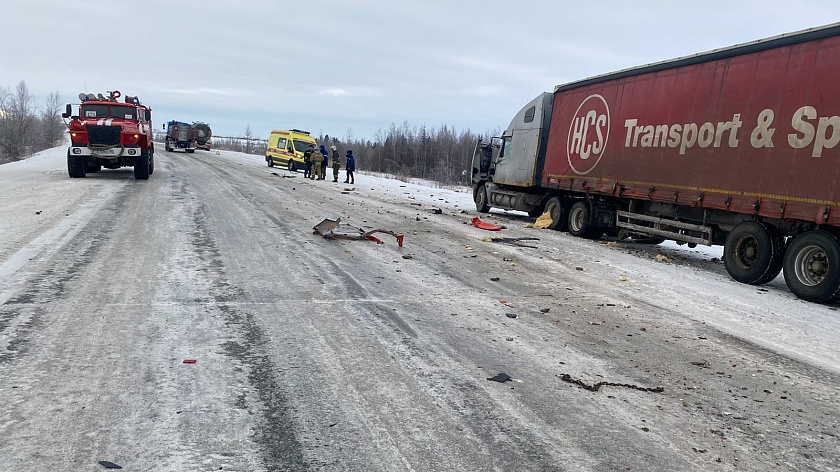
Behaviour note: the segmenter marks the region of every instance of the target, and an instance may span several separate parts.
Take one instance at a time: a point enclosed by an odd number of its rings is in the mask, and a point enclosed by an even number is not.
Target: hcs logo
[[[609,135],[610,125],[610,115],[609,108],[604,98],[598,94],[593,94],[584,99],[572,119],[567,141],[567,153],[568,161],[573,171],[579,175],[585,175],[594,169],[603,155]]]

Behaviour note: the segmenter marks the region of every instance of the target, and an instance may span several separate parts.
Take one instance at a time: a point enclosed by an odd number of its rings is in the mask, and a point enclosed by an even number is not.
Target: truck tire
[[[487,194],[486,189],[484,184],[480,184],[477,188],[474,195],[474,199],[476,206],[476,210],[481,213],[489,213],[490,209],[487,200]]]
[[[149,150],[150,155],[149,174],[150,175],[152,175],[154,171],[155,166],[154,153],[155,149],[153,143]]]
[[[71,178],[82,178],[86,176],[86,170],[85,161],[83,156],[79,156],[71,155],[68,149],[67,159],[68,173]]]
[[[729,234],[725,242],[723,259],[727,271],[733,279],[742,283],[754,285],[760,285],[775,279],[782,270],[785,243],[784,239],[775,227],[755,221],[746,221],[737,225]]]
[[[833,301],[840,297],[840,244],[835,236],[824,231],[814,230],[802,234],[794,238],[785,252],[784,259],[784,276],[787,286],[797,297],[811,302],[822,303]]]
[[[150,173],[150,160],[149,151],[145,149],[142,149],[139,157],[135,157],[134,164],[134,175],[136,180],[148,180]]]
[[[273,159],[269,156],[265,156],[265,158],[268,167],[274,167]]]
[[[579,201],[572,206],[568,215],[568,229],[570,233],[575,236],[587,239],[598,239],[603,235],[604,230],[600,228],[591,226],[590,222],[591,218],[591,211],[589,202],[585,201]]]
[[[549,213],[552,219],[552,223],[548,228],[560,231],[568,231],[568,223],[567,206],[564,205],[560,197],[552,197],[546,202],[545,211]]]
[[[173,150],[173,149],[170,145],[170,143],[168,139],[165,142],[165,150],[168,152],[172,152]]]
[[[85,167],[86,173],[98,173],[101,169],[101,165],[99,164],[90,164],[92,165],[85,164]]]
[[[539,218],[545,211],[544,206],[540,205],[527,212],[530,217]]]
[[[186,153],[193,153],[196,151],[193,149],[186,149]]]

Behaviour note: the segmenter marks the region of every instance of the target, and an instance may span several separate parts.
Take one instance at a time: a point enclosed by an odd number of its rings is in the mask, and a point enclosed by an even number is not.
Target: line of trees
[[[356,160],[357,169],[393,175],[403,180],[410,177],[432,180],[444,185],[469,185],[472,159],[476,144],[482,135],[474,133],[467,129],[459,132],[443,123],[437,128],[429,128],[425,125],[412,127],[407,120],[399,127],[394,123],[386,130],[379,129],[374,135],[373,140],[353,138],[351,131],[344,139],[325,135],[320,136],[319,143],[330,143],[339,148],[343,156],[346,149],[352,149]],[[499,135],[499,130],[485,134],[485,139],[491,135]]]
[[[39,151],[57,146],[63,141],[66,127],[61,117],[62,106],[61,97],[57,91],[49,94],[42,106],[37,106],[34,99],[25,82],[21,81],[12,91],[0,87],[0,164],[20,160]]]

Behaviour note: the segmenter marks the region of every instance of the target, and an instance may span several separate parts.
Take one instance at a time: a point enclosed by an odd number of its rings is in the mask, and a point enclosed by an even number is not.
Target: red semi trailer
[[[562,85],[530,102],[514,118],[502,136],[478,144],[473,160],[472,179],[477,210],[487,212],[491,207],[528,211],[533,217],[548,211],[554,227],[582,237],[597,238],[606,233],[654,243],[667,239],[690,244],[723,245],[726,269],[736,281],[759,285],[774,279],[784,267],[785,282],[793,293],[807,301],[826,302],[840,298],[840,116],[840,23],[612,73]]]

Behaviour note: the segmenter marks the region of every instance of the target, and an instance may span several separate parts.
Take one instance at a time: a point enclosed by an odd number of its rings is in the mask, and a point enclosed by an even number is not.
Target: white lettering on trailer
[[[755,148],[767,147],[770,148],[774,147],[772,140],[772,137],[775,132],[775,129],[770,127],[774,118],[774,113],[772,109],[765,109],[758,115],[758,124],[751,134],[751,145]]]
[[[821,157],[823,149],[833,149],[840,141],[840,117],[835,115],[830,117],[819,117],[817,124],[816,131],[813,124],[805,119],[814,120],[818,117],[817,110],[811,106],[803,106],[796,111],[793,116],[791,122],[792,127],[797,133],[788,134],[788,143],[795,149],[801,149],[811,145],[813,143],[812,157]]]
[[[743,124],[739,114],[734,114],[732,120],[715,124],[711,122],[707,122],[700,125],[693,123],[679,124],[639,125],[637,119],[629,119],[625,120],[626,133],[625,138],[625,147],[640,147],[644,148],[659,147],[679,148],[679,154],[684,155],[686,151],[696,145],[702,148],[712,146],[716,148],[720,147],[726,132],[730,132],[726,144],[733,148],[738,146],[739,142],[737,135],[738,131]]]
[[[584,175],[590,172],[597,165],[605,150],[609,136],[610,126],[610,114],[609,107],[605,99],[600,94],[594,94],[587,97],[581,102],[572,119],[567,140],[567,157],[572,170],[579,175]]]

